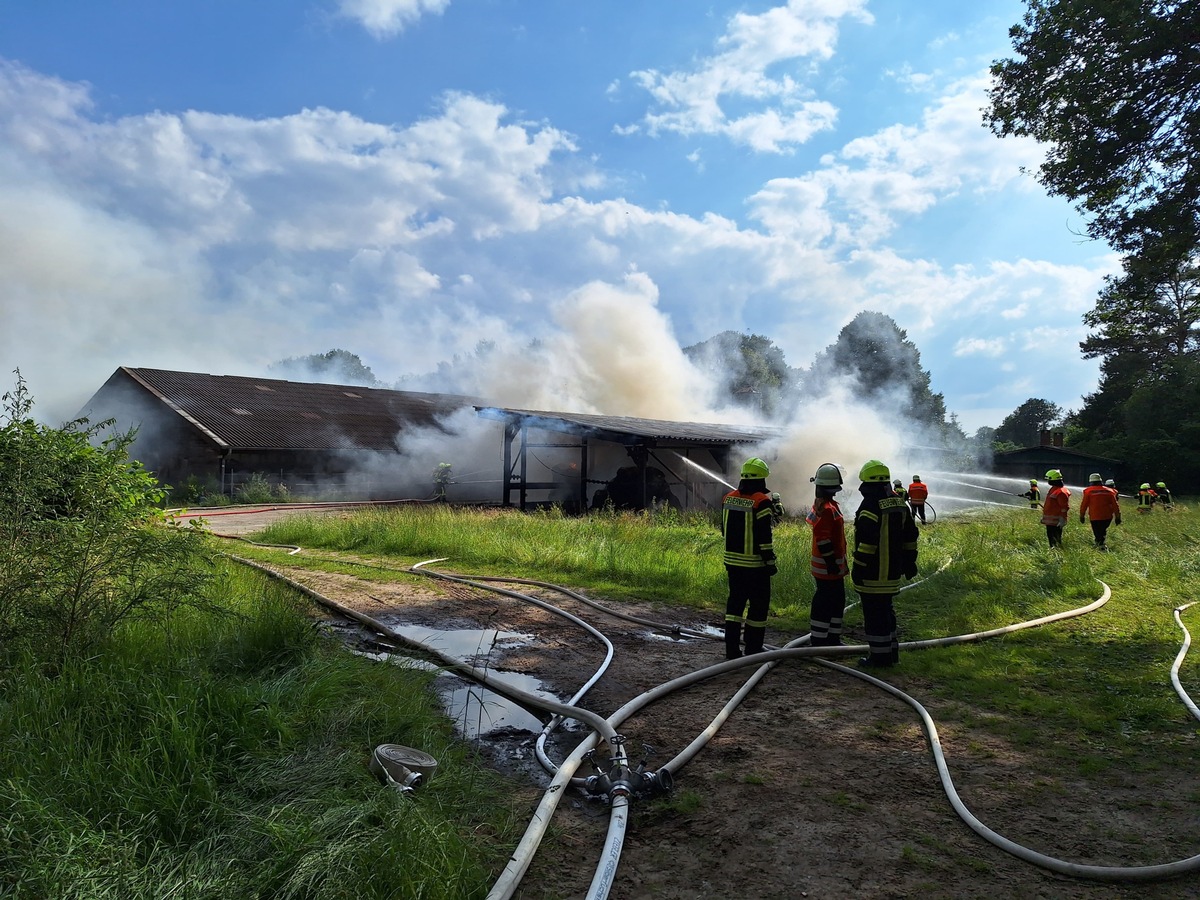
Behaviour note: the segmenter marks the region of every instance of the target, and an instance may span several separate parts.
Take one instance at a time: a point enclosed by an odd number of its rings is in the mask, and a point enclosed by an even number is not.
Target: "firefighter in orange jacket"
[[[862,600],[864,626],[870,654],[858,660],[860,666],[871,668],[892,666],[899,662],[898,633],[893,601],[903,578],[916,578],[918,530],[908,506],[892,493],[889,485],[890,471],[884,463],[874,459],[866,462],[859,472],[862,502],[855,514],[852,581]]]
[[[843,481],[840,468],[831,462],[820,465],[811,480],[815,485],[815,494],[812,508],[805,519],[812,529],[811,572],[816,585],[810,608],[810,634],[812,646],[837,646],[842,644],[843,620],[845,605],[845,578],[848,573],[844,519],[835,495],[842,490]]]
[[[926,523],[925,510],[925,502],[928,496],[927,486],[922,482],[920,476],[914,474],[913,481],[909,486],[907,492],[907,497],[913,518],[919,518],[922,524]]]
[[[725,639],[727,660],[743,656],[741,646],[744,614],[745,654],[762,653],[771,595],[771,578],[777,571],[772,531],[775,503],[767,492],[765,480],[770,470],[762,459],[755,457],[743,462],[738,488],[724,496],[722,506],[723,558],[727,573],[729,590],[725,619]]]
[[[1106,551],[1106,535],[1110,524],[1121,525],[1121,515],[1117,493],[1114,489],[1104,486],[1100,473],[1092,473],[1089,477],[1089,485],[1083,491],[1079,511],[1079,521],[1083,524],[1086,516],[1090,518],[1096,549]]]
[[[1070,491],[1064,486],[1063,476],[1058,469],[1050,469],[1045,476],[1051,487],[1043,503],[1043,514],[1041,521],[1045,526],[1049,546],[1053,549],[1062,547],[1063,531],[1069,516]]]

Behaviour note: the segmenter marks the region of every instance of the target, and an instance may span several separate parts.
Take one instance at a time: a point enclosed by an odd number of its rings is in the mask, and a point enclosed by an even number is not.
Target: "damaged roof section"
[[[481,417],[501,420],[511,425],[576,435],[585,438],[611,442],[628,446],[675,448],[694,447],[698,448],[727,447],[743,444],[758,444],[784,435],[780,428],[682,422],[618,416],[608,416],[481,406],[475,406],[476,411]]]
[[[424,427],[443,430],[439,420],[478,401],[454,395],[407,392],[375,388],[141,368],[121,367],[110,380],[126,377],[142,387],[222,449],[251,450],[275,449],[305,451],[362,450],[395,452],[397,436],[406,428]]]

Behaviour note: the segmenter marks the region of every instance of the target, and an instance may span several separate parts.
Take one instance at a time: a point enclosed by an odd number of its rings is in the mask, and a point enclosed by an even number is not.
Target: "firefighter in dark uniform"
[[[1031,509],[1036,509],[1040,507],[1041,503],[1041,493],[1036,479],[1031,479],[1029,491],[1016,495],[1022,497],[1029,501]]]
[[[855,514],[853,565],[851,575],[856,590],[861,596],[866,636],[870,654],[858,660],[859,666],[871,668],[894,666],[899,660],[899,646],[893,601],[903,579],[916,577],[918,530],[908,505],[891,491],[889,467],[873,458],[864,464],[859,473],[862,502]]]
[[[744,641],[746,655],[762,652],[771,595],[771,578],[777,572],[771,525],[779,503],[767,493],[765,480],[770,470],[762,459],[755,457],[746,460],[741,469],[739,487],[723,497],[721,526],[724,537],[724,563],[727,571],[729,590],[725,619],[726,659],[736,659],[743,655],[741,646],[744,614]]]

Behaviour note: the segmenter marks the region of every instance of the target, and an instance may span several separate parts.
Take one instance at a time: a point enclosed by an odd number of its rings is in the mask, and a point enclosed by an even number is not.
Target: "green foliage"
[[[236,502],[247,504],[278,502],[286,502],[290,497],[290,492],[285,483],[272,483],[263,472],[254,472],[235,489],[234,493]]]
[[[4,406],[0,424],[0,560],[0,664],[30,652],[47,671],[58,671],[69,659],[94,652],[121,621],[133,617],[159,617],[178,605],[198,601],[207,575],[203,535],[194,529],[165,527],[160,507],[165,492],[148,472],[127,457],[133,432],[93,443],[98,431],[108,423],[90,427],[84,418],[55,429],[39,425],[31,418],[32,401],[18,371],[16,389],[3,395]]]
[[[342,349],[333,349],[323,354],[312,354],[308,356],[288,358],[268,365],[268,371],[282,378],[293,378],[306,381],[318,381],[375,387],[380,383],[370,368],[363,363],[359,356]]]
[[[994,441],[1014,445],[1014,448],[1038,446],[1041,431],[1054,428],[1061,422],[1063,411],[1059,406],[1047,400],[1030,398],[1006,417],[995,431]]]
[[[1123,252],[1145,255],[1150,248],[1178,247],[1171,255],[1183,259],[1200,243],[1200,68],[1197,64],[1195,35],[1200,31],[1200,6],[1176,0],[1124,0],[1097,5],[1093,0],[1029,0],[1021,22],[1009,29],[1015,56],[995,62],[986,120],[996,135],[1030,136],[1049,149],[1038,175],[1049,192],[1076,202],[1087,217],[1089,235],[1106,240]]]
[[[725,331],[703,342],[684,348],[683,353],[698,366],[719,380],[727,400],[756,412],[773,415],[783,407],[786,394],[797,374],[786,362],[783,352],[764,336]]]
[[[919,424],[945,445],[961,446],[966,437],[954,417],[948,417],[943,394],[931,391],[931,375],[921,367],[920,351],[895,321],[881,313],[863,310],[840,331],[835,343],[820,353],[802,379],[801,393],[809,398],[827,396],[836,381],[848,379],[855,385],[856,398],[867,404],[888,404],[899,420]]]
[[[365,898],[419,897],[434,900],[482,897],[502,851],[480,834],[495,834],[510,847],[513,824],[495,777],[471,764],[429,691],[429,672],[371,662],[317,638],[303,600],[290,589],[239,566],[209,583],[212,611],[176,610],[166,631],[129,623],[115,634],[104,657],[68,660],[57,678],[47,680],[33,664],[8,671],[0,721],[0,894],[17,897],[158,898]],[[378,744],[393,742],[419,747],[440,761],[431,789],[405,796],[383,786],[368,772],[368,754]]]

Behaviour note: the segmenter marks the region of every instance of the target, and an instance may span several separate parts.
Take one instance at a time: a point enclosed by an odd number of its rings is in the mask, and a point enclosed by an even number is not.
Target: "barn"
[[[1121,484],[1126,475],[1122,461],[1083,453],[1065,447],[1062,432],[1042,431],[1039,446],[994,453],[992,468],[995,474],[1019,478],[1044,480],[1045,473],[1052,468],[1061,471],[1067,484],[1078,486],[1087,485],[1090,473],[1100,473],[1105,480],[1112,478]]]
[[[115,432],[137,431],[130,453],[168,486],[203,483],[231,497],[252,477],[287,486],[291,496],[327,500],[427,499],[440,492],[452,502],[533,508],[554,504],[574,512],[611,505],[620,509],[640,509],[662,505],[683,509],[712,507],[727,488],[721,479],[735,449],[753,446],[779,434],[773,429],[508,408],[465,396],[121,366],[90,399],[79,414],[94,423],[111,420]]]

